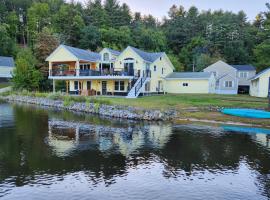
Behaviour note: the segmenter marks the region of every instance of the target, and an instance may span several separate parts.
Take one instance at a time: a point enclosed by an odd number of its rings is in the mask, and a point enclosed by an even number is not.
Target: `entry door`
[[[102,81],[102,95],[107,95],[107,81]]]

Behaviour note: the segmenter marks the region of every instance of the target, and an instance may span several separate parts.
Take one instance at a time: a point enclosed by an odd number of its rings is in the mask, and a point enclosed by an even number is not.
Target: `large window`
[[[125,86],[124,81],[115,81],[115,91],[124,91],[125,90]]]
[[[247,78],[248,76],[248,72],[240,72],[239,75],[240,78]]]
[[[233,86],[233,81],[225,81],[225,87],[228,88],[232,88]]]
[[[105,61],[109,61],[109,53],[104,53],[103,56],[103,60]]]

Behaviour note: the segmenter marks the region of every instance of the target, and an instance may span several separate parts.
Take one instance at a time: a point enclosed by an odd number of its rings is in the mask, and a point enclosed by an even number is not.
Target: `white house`
[[[204,69],[204,72],[210,72],[214,74],[216,78],[216,89],[215,89],[217,94],[233,94],[244,93],[248,93],[250,85],[250,78],[254,76],[255,76],[256,72],[255,68],[251,65],[230,65],[222,61],[219,61],[215,63]]]
[[[255,76],[251,78],[250,94],[251,96],[260,97],[267,97],[270,93],[270,68],[269,68],[259,73]]]
[[[15,67],[14,60],[12,57],[6,57],[0,56],[0,78],[2,78],[7,79],[12,78],[12,73]]]

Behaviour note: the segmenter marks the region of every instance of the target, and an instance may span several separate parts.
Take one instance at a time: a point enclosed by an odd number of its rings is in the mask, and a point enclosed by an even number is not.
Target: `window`
[[[125,90],[125,86],[124,81],[115,81],[115,91],[124,91]]]
[[[248,76],[248,72],[240,72],[239,75],[240,78],[247,78]]]
[[[217,77],[217,73],[218,72],[214,71],[212,72],[215,77]]]
[[[183,83],[183,87],[188,87],[188,83]]]
[[[162,68],[162,74],[164,74],[164,68]]]
[[[225,87],[228,88],[232,88],[233,86],[233,81],[225,81]]]
[[[90,64],[80,64],[80,70],[90,70]]]
[[[109,61],[109,53],[104,53],[103,56],[103,60],[105,61]]]
[[[91,81],[87,81],[87,90],[91,90]]]
[[[78,90],[78,85],[79,85],[78,81],[74,81],[74,90]]]
[[[154,65],[154,71],[158,70],[157,69],[156,65],[155,67]]]
[[[160,57],[160,60],[162,60],[162,57]]]

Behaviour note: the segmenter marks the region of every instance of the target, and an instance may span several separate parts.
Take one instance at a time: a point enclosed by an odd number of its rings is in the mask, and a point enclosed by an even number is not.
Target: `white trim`
[[[259,78],[263,75],[269,71],[270,71],[270,68],[266,69],[268,70],[264,70],[266,71],[260,74],[258,74],[249,80],[254,80]]]
[[[131,80],[135,77],[131,76],[49,76],[49,79],[58,80]]]
[[[234,81],[232,80],[226,80],[222,83],[224,83],[224,88],[234,88]],[[226,82],[232,82],[232,87],[226,87]]]
[[[211,77],[207,78],[163,78],[166,80],[209,80]]]
[[[59,50],[63,48],[72,56],[76,58],[74,61],[79,61],[79,58],[72,53],[66,48],[65,47],[64,45],[59,45],[46,59],[45,61],[52,62],[65,62],[63,61],[51,61],[51,57],[53,57]]]

